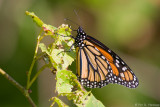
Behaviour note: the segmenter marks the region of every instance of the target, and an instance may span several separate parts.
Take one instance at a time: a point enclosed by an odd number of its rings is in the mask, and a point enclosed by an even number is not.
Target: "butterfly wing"
[[[139,85],[137,77],[135,75],[125,62],[117,55],[107,47],[103,44],[97,40],[92,37],[87,35],[86,39],[82,42],[84,42],[84,44],[83,48],[79,47],[76,48],[77,56],[77,74],[82,85],[83,85],[90,88],[100,88],[108,84],[109,83],[116,83],[131,88],[135,88]]]
[[[108,84],[109,82],[106,81],[106,77],[111,83],[111,78],[108,78],[112,76],[111,68],[109,68],[109,62],[108,62],[104,60],[99,56],[101,55],[100,51],[96,50],[93,44],[92,44],[88,41],[84,41],[86,45],[84,48],[80,48],[78,47],[76,48],[77,54],[77,74],[82,85],[83,85],[90,88],[98,88],[102,87]]]

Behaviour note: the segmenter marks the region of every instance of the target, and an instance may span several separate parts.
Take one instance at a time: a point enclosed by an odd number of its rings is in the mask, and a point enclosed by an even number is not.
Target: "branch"
[[[33,101],[29,95],[28,90],[27,90],[21,85],[16,81],[9,75],[3,70],[0,68],[0,74],[6,78],[9,82],[15,86],[16,86],[16,87],[26,98],[32,106],[32,107],[36,107],[35,103]]]
[[[42,32],[42,31],[41,29],[40,33],[37,38],[37,43],[34,55],[31,66],[30,67],[27,77],[27,87],[25,88],[29,89],[30,87],[30,79],[32,71],[33,68],[36,61],[37,54],[38,52],[38,48],[40,41],[40,35]]]

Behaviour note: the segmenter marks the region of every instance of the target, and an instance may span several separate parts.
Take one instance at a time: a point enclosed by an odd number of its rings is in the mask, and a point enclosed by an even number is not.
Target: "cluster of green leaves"
[[[47,27],[48,27],[45,23],[45,27],[42,28],[46,30],[45,36],[51,36],[54,40],[55,41],[48,46],[47,46],[43,43],[41,43],[40,42],[39,47],[42,51],[44,53],[48,56],[49,60],[49,61],[52,65],[57,71],[62,70],[63,70],[67,69],[69,65],[72,65],[70,64],[74,61],[75,55],[75,51],[73,50],[72,52],[68,53],[64,52],[65,50],[63,49],[67,49],[67,51],[69,47],[73,44],[73,39],[70,37],[71,33],[71,29],[67,26],[69,25],[64,25],[64,24],[59,27],[55,29],[53,29],[51,28],[56,28],[55,27],[51,27],[49,26],[51,29],[50,32]],[[50,34],[52,30],[53,30],[53,33],[50,35]]]
[[[78,81],[76,75],[72,73],[73,72],[68,70],[68,66],[70,66],[75,59],[75,51],[73,46],[73,51],[69,52],[65,52],[65,50],[69,50],[74,41],[75,40],[70,37],[72,31],[68,25],[64,24],[58,27],[59,28],[43,23],[43,21],[32,12],[30,12],[26,11],[26,14],[32,17],[33,21],[42,29],[37,39],[37,49],[35,52],[35,58],[32,60],[37,60],[39,57],[43,57],[46,63],[37,73],[30,82],[31,69],[29,72],[30,72],[28,83],[28,89],[44,68],[48,67],[56,72],[56,81],[57,79],[56,86],[56,90],[58,94],[58,96],[66,96],[68,99],[73,101],[75,105],[80,106],[91,106],[95,107],[100,106],[98,107],[103,107],[103,104],[99,101],[89,92],[85,91]],[[56,103],[55,102],[60,106],[68,106],[57,97],[54,97],[49,100],[53,102],[51,106],[52,106]],[[45,36],[50,36],[53,40],[55,42],[49,43],[51,44],[47,46],[43,43],[41,41]],[[37,56],[38,47],[41,49],[42,53],[38,55]],[[31,62],[33,63],[35,61]]]

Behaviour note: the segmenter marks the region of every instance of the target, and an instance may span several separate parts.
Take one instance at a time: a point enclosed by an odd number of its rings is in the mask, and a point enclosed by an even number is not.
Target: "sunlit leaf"
[[[57,28],[51,25],[43,24],[42,29],[43,27],[43,29],[48,35],[53,35],[54,32]],[[52,36],[52,37],[53,37],[54,36]]]
[[[88,99],[85,103],[85,107],[105,107],[102,103],[93,96],[93,94],[91,94],[88,98]]]
[[[62,71],[58,71],[56,75],[57,82],[56,85],[56,89],[59,94],[67,93],[71,93],[73,88],[75,84],[75,80],[77,80],[77,77],[70,71],[64,70],[60,70]]]
[[[43,23],[44,24],[42,20],[37,16],[33,13],[35,12],[30,12],[26,11],[26,15],[31,16],[33,20],[38,26],[42,27]]]
[[[54,101],[51,105],[50,107],[53,107],[56,101],[56,103],[57,103],[59,107],[70,107],[67,105],[58,98],[56,97],[51,97],[53,98],[49,99]]]
[[[62,54],[63,49],[53,49],[51,55],[52,59],[58,64],[62,63],[63,52]]]
[[[41,43],[40,42],[39,47],[43,53],[44,52],[47,53],[49,56],[49,52],[44,43]]]

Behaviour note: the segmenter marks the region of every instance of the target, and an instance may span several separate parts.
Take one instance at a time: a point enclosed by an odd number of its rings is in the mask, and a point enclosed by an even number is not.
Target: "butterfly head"
[[[77,46],[81,48],[84,46],[83,40],[84,41],[85,40],[87,35],[86,34],[82,27],[80,25],[79,28],[77,30],[77,35],[75,39],[75,42],[76,46]]]
[[[79,28],[77,30],[77,34],[80,35],[86,35],[86,34],[82,27],[80,25]]]

